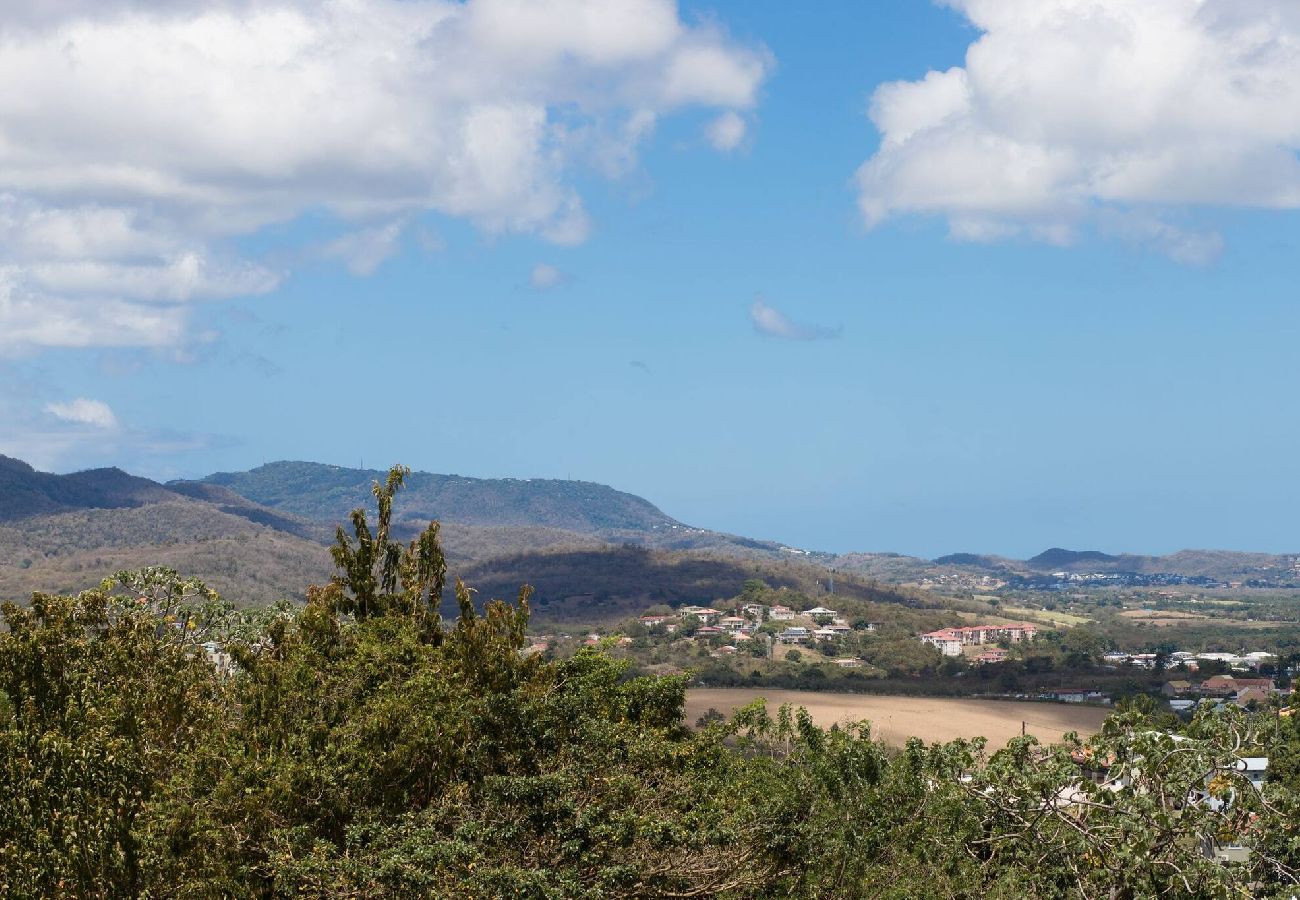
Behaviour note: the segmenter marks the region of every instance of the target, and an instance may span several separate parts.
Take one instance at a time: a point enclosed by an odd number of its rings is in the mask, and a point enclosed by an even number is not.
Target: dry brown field
[[[1076,731],[1082,736],[1096,732],[1108,713],[1106,709],[1068,704],[952,698],[911,697],[736,688],[699,688],[688,690],[685,707],[687,724],[692,725],[712,707],[729,716],[732,710],[761,697],[765,699],[771,715],[784,703],[805,707],[817,724],[824,727],[849,720],[870,720],[874,734],[891,744],[900,745],[913,736],[932,742],[982,736],[988,738],[991,747],[1000,747],[1020,733],[1022,721],[1026,731],[1045,743],[1058,742],[1066,732]]]

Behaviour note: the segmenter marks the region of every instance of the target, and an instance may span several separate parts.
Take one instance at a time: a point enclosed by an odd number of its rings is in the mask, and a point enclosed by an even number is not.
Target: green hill
[[[473,525],[514,525],[542,527],[584,533],[620,530],[670,533],[687,528],[642,498],[591,482],[538,479],[483,479],[414,471],[405,484],[401,514],[404,522],[452,521]],[[342,522],[355,507],[370,504],[370,484],[385,477],[385,472],[304,462],[275,462],[244,472],[212,474],[200,483],[225,487],[258,504],[318,522]]]

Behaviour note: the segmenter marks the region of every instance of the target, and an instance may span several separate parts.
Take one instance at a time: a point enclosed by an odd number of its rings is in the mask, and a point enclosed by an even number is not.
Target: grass
[[[1002,610],[1009,614],[1017,615],[1029,620],[1046,620],[1059,627],[1073,627],[1085,624],[1093,620],[1083,616],[1056,610],[1035,609],[1018,607],[1003,606]]]

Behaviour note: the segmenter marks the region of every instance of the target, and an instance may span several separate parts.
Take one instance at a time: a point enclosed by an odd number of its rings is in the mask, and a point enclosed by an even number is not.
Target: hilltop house
[[[791,626],[779,633],[777,637],[780,642],[785,644],[806,642],[810,636],[809,629],[799,626]]]
[[[806,610],[804,614],[815,619],[825,617],[829,619],[834,619],[838,613],[834,610],[819,606],[810,609]]]
[[[704,625],[710,625],[722,616],[718,610],[697,606],[682,607],[678,611],[682,617],[694,616]]]

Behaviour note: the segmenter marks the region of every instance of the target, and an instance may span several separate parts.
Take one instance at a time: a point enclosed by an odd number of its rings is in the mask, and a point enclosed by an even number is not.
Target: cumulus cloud
[[[172,0],[60,0],[8,10],[0,29],[0,81],[26,87],[0,95],[0,351],[47,346],[171,346],[186,338],[193,302],[272,291],[285,275],[239,255],[241,239],[309,212],[333,215],[345,233],[328,250],[359,275],[374,271],[397,247],[406,222],[430,212],[467,219],[486,233],[529,233],[563,245],[583,241],[592,227],[574,178],[580,169],[617,177],[635,166],[638,150],[660,119],[688,106],[736,113],[749,111],[772,64],[765,49],[735,42],[714,24],[686,24],[672,0]]]
[[[1105,233],[1147,245],[1183,263],[1200,264],[1214,259],[1223,243],[1216,234],[1178,224],[1190,208],[1224,206],[1292,209],[1300,206],[1300,8],[1286,0],[946,0],[983,33],[968,49],[964,66],[878,87],[871,100],[870,115],[881,135],[880,148],[857,172],[860,208],[869,227],[902,213],[945,216],[955,239],[996,240],[1018,234],[1060,245],[1072,243],[1082,230],[1101,224]]]
[[[572,276],[552,265],[544,263],[539,263],[531,270],[529,278],[529,286],[535,291],[546,291],[563,285],[572,281]]]
[[[754,327],[760,334],[781,339],[802,341],[838,338],[843,330],[839,327],[830,327],[793,321],[779,310],[766,303],[763,298],[757,297],[749,307],[749,316]]]
[[[115,429],[118,423],[116,417],[110,407],[104,402],[83,397],[66,402],[50,403],[45,406],[46,411],[60,421],[88,425],[102,429]]]

